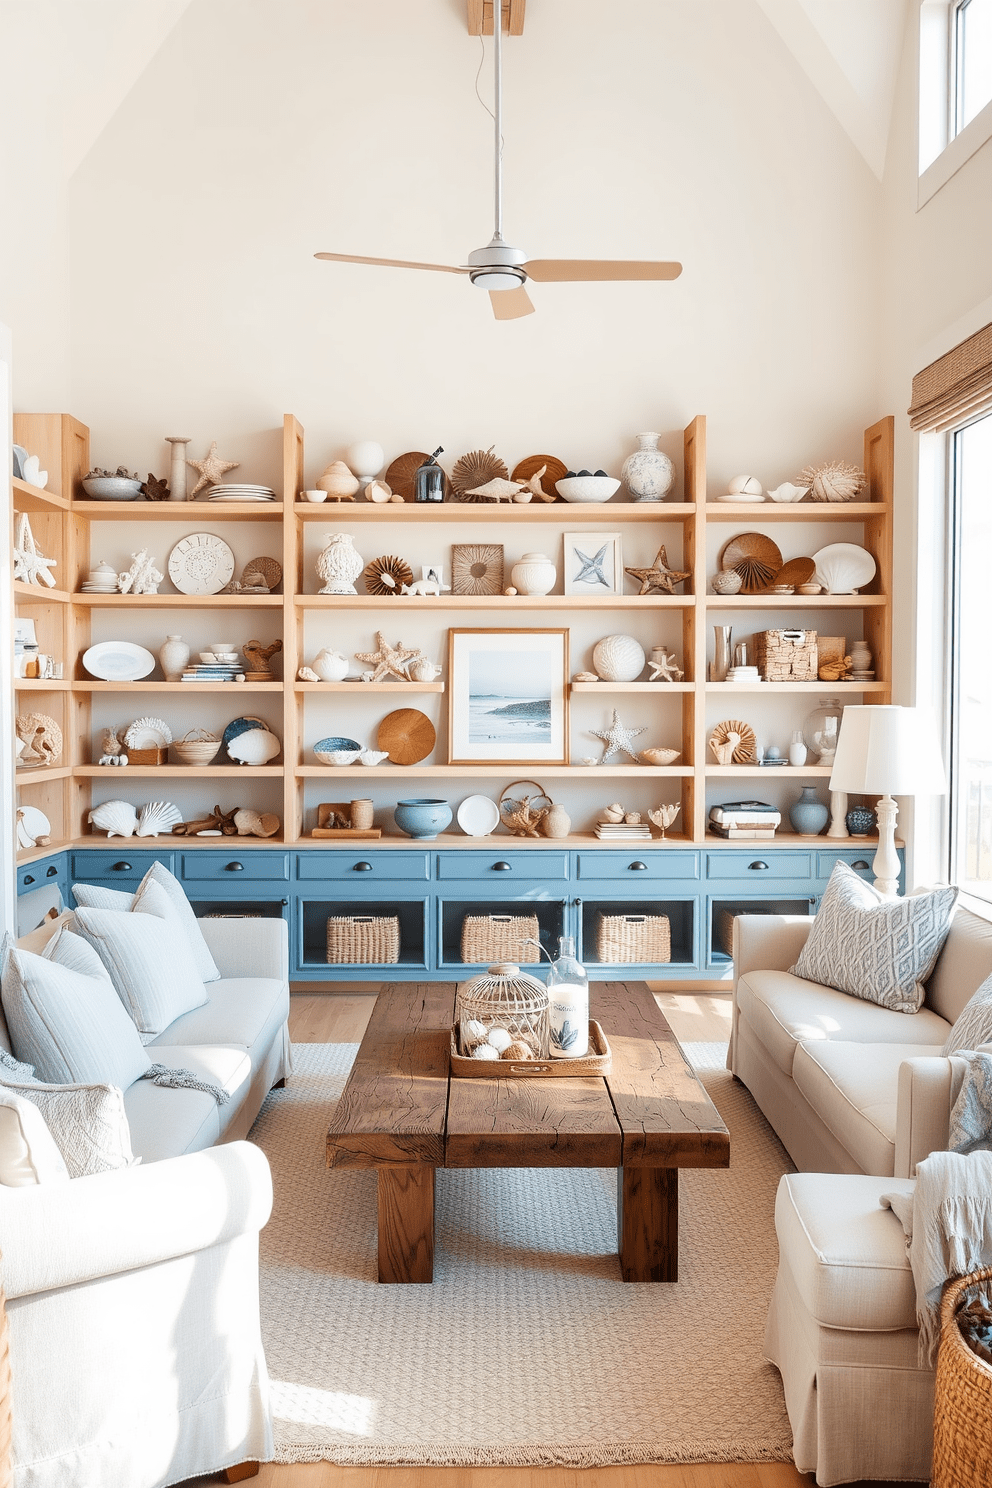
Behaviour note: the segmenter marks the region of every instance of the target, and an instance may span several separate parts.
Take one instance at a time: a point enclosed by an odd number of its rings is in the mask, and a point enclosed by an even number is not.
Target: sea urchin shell
[[[844,461],[830,461],[817,466],[808,466],[801,472],[799,483],[809,488],[810,501],[845,502],[854,500],[867,488],[867,480],[864,471]]]
[[[469,494],[477,487],[482,486],[495,479],[508,480],[508,469],[504,462],[493,454],[494,446],[485,451],[479,450],[464,454],[456,463],[452,472],[451,480],[456,499],[462,501],[476,502],[487,498]]]

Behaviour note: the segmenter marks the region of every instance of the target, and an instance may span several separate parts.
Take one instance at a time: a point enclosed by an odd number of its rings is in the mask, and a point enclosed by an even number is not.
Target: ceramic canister
[[[540,553],[526,553],[511,569],[511,582],[518,591],[529,596],[540,596],[549,593],[555,584],[557,577],[556,565],[545,555]]]

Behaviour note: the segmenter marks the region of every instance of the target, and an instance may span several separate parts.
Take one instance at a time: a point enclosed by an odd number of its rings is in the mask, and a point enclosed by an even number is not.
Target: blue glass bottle
[[[443,452],[443,447],[438,447],[414,472],[414,502],[442,502],[444,498],[444,472],[437,463],[437,456]]]

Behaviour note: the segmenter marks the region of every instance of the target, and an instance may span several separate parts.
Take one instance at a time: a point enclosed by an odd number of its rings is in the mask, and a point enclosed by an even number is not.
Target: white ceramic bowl
[[[215,664],[217,661],[217,657],[215,653],[211,651],[201,651],[199,654],[200,661],[205,664]]]
[[[140,493],[141,481],[116,477],[92,477],[82,480],[83,488],[92,499],[112,501],[134,501]]]
[[[328,493],[322,490],[313,489],[307,490],[303,493],[307,501],[314,503],[325,502],[328,498]]]
[[[328,752],[315,749],[314,752],[318,760],[322,763],[333,766],[347,766],[352,764],[359,758],[361,751],[332,751]]]
[[[214,642],[208,643],[209,650],[216,654],[236,654],[235,644],[231,642]]]
[[[566,501],[581,503],[599,503],[608,501],[618,490],[621,483],[619,479],[606,476],[573,476],[564,478],[556,483],[556,490]]]

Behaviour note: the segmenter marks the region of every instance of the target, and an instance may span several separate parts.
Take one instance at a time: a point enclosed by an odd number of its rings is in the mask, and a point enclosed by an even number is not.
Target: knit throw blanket
[[[213,1095],[218,1105],[229,1103],[230,1095],[224,1088],[201,1078],[191,1070],[174,1068],[155,1063],[150,1065],[140,1078],[152,1080],[157,1086],[194,1089]]]

